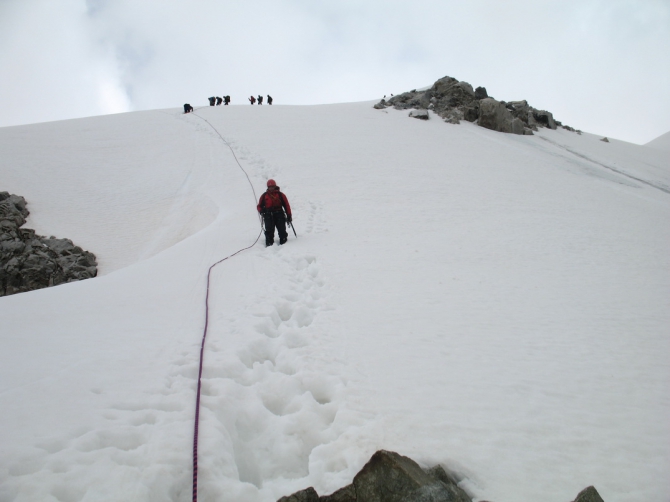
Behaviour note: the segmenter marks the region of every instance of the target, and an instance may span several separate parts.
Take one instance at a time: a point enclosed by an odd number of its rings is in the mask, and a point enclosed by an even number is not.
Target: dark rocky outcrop
[[[428,469],[423,469],[412,459],[391,451],[381,450],[375,453],[368,462],[354,478],[352,483],[329,495],[319,496],[312,486],[288,496],[280,498],[278,502],[472,502],[472,498],[459,486],[456,478],[439,465]],[[580,492],[574,502],[604,502],[594,487],[590,486]]]
[[[447,76],[436,81],[431,88],[423,91],[413,90],[381,101],[374,105],[374,109],[383,109],[391,106],[397,109],[431,110],[447,122],[457,124],[463,119],[496,131],[524,135],[531,135],[541,127],[555,129],[560,126],[567,130],[574,131],[571,127],[563,125],[555,120],[550,112],[533,108],[525,100],[508,102],[498,101],[488,96],[486,89],[482,86],[475,89],[468,83]],[[410,116],[420,118],[415,114]]]
[[[318,494],[313,487],[309,487],[309,488],[299,491],[289,496],[283,497],[277,502],[319,502],[319,498]]]
[[[73,244],[71,240],[36,235],[34,230],[21,228],[25,223],[29,214],[25,198],[5,192],[0,192],[0,296],[4,296],[43,288],[69,282],[91,278],[97,276],[97,264],[95,255]]]
[[[331,494],[315,498],[316,492],[311,487],[280,499],[279,502],[310,502],[314,501],[325,502],[471,502],[471,498],[459,487],[454,479],[440,466],[425,470],[409,458],[390,451],[380,450],[374,454],[370,460],[354,478],[353,483]]]
[[[589,486],[580,492],[574,502],[604,502],[603,500],[597,491],[594,486]]]
[[[485,87],[479,87],[475,88],[475,98],[479,100],[482,99],[487,98],[488,96],[487,92]]]

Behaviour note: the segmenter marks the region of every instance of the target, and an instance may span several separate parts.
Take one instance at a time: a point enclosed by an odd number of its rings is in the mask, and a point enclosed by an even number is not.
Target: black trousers
[[[263,215],[264,221],[266,242],[266,246],[273,245],[275,229],[276,227],[280,240],[280,245],[286,242],[288,235],[286,229],[286,217],[283,211],[273,211],[271,212],[267,212]]]

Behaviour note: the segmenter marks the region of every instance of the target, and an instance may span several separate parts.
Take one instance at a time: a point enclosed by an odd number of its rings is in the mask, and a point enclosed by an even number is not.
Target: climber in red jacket
[[[287,240],[288,235],[286,229],[286,223],[292,223],[292,215],[290,206],[286,195],[282,193],[276,183],[272,178],[267,181],[267,191],[261,195],[257,208],[259,212],[263,217],[265,226],[266,247],[274,245],[274,232],[276,226],[280,240],[278,244],[283,245]]]

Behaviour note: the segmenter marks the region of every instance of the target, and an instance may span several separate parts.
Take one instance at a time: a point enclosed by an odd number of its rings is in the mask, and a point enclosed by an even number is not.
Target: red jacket
[[[261,195],[257,208],[259,212],[263,212],[264,210],[273,211],[279,211],[284,208],[288,216],[291,216],[291,209],[287,197],[278,189],[276,190],[268,190]]]

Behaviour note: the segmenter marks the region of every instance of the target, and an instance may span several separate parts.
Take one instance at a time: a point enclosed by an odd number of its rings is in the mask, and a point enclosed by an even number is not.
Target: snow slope
[[[192,431],[199,348],[203,328],[206,271],[210,264],[254,242],[260,233],[255,205],[268,177],[275,178],[291,201],[298,238],[266,250],[260,243],[213,269],[200,431],[200,500],[270,501],[309,485],[326,494],[346,484],[377,448],[394,449],[427,465],[444,463],[457,471],[477,501],[570,501],[583,487],[593,483],[607,502],[670,499],[670,329],[670,153],[586,134],[544,130],[532,137],[499,134],[467,123],[456,125],[409,119],[404,112],[373,110],[370,102],[321,106],[205,107],[193,115],[161,110],[0,129],[2,189],[25,196],[32,211],[27,226],[47,235],[70,238],[99,257],[99,278],[0,299],[0,374],[0,501],[190,501]],[[232,152],[253,181],[255,195]],[[230,149],[204,119],[230,143]]]
[[[666,151],[670,151],[670,131],[666,133],[645,144],[645,146]]]

